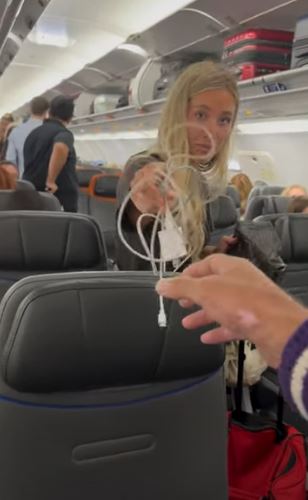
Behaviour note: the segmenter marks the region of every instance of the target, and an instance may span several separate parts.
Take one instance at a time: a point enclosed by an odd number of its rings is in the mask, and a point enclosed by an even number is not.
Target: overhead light
[[[44,29],[44,26],[37,25],[39,26],[33,28],[33,30],[29,33],[28,38],[33,44],[51,46],[62,48],[67,48],[73,46],[76,42],[76,40],[69,37],[65,30],[52,30]]]
[[[6,99],[0,103],[0,115],[9,110],[13,112],[37,95],[42,94],[83,69],[87,65],[91,64],[121,45],[134,34],[141,33],[189,4],[192,0],[156,0],[150,3],[139,0],[117,0],[113,2],[74,0],[63,2],[63,0],[52,0],[35,26],[24,42],[15,59],[0,78],[0,95],[5,95]],[[47,53],[37,48],[34,44],[51,46]],[[16,85],[17,81],[22,81],[22,85]],[[75,15],[71,17],[72,9]],[[56,50],[60,46],[62,50]]]
[[[308,132],[308,119],[291,119],[289,120],[279,120],[263,121],[243,123],[238,124],[237,131],[241,134],[268,134],[287,133],[291,133]]]
[[[241,169],[240,165],[238,161],[234,159],[230,159],[228,163],[228,170],[238,171],[242,170]]]
[[[133,53],[142,57],[147,58],[148,56],[148,55],[147,51],[138,45],[134,44],[127,43],[123,43],[116,48],[119,50],[124,50]]]
[[[97,133],[81,134],[83,135],[74,134],[75,141],[91,141],[114,140],[129,140],[152,139],[157,139],[157,129],[148,129],[150,130],[133,131],[113,132],[115,133],[107,132]]]

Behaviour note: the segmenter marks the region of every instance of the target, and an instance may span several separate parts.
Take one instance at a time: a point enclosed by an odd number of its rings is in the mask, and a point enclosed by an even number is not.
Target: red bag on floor
[[[240,341],[236,411],[230,414],[229,427],[228,456],[229,488],[229,500],[305,500],[306,496],[305,490],[306,474],[306,455],[304,437],[294,428],[282,423],[283,400],[279,396],[277,422],[273,421],[255,414],[247,414],[241,410],[242,396],[242,387],[241,383],[244,353],[244,343]]]

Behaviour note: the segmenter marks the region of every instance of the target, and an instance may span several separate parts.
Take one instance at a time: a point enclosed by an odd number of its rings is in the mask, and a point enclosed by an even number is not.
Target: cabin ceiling
[[[111,93],[121,93],[125,91],[131,78],[135,76],[145,59],[143,55],[116,48],[125,41],[142,47],[150,57],[178,58],[198,53],[220,56],[224,37],[237,30],[241,26],[293,30],[298,17],[308,13],[308,0],[259,0],[255,2],[244,0],[199,0],[195,2],[180,0],[158,0],[154,2],[147,0],[119,0],[115,1],[85,0],[11,0],[22,5],[14,29],[21,41],[20,47],[0,78],[0,113],[18,110],[21,115],[25,110],[24,103],[45,90],[49,98],[60,93],[75,95],[84,92],[92,94]],[[24,26],[31,26],[28,20],[29,12],[33,12],[31,20],[35,27],[28,33]],[[6,1],[2,0],[0,11],[1,21]],[[53,40],[56,35],[60,46],[53,46]],[[0,48],[3,35],[3,25],[0,31]],[[50,46],[36,42],[48,42],[50,37]],[[2,97],[9,94],[9,100]],[[15,82],[21,82],[20,88]]]

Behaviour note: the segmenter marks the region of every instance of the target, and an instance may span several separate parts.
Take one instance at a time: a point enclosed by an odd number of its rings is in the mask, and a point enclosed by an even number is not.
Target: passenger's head
[[[14,118],[13,117],[10,113],[7,113],[3,115],[0,120],[0,139],[3,139],[5,136],[7,129],[10,124],[14,122]]]
[[[308,194],[308,193],[307,189],[303,186],[294,184],[288,187],[287,187],[282,191],[281,196],[290,197],[307,196]]]
[[[240,195],[241,209],[241,213],[243,214],[245,212],[248,198],[249,194],[253,187],[253,185],[250,179],[247,175],[243,173],[240,173],[235,175],[231,178],[230,183],[235,186],[238,190]]]
[[[293,198],[290,202],[288,208],[288,212],[293,213],[308,213],[308,197],[306,196],[300,196]]]
[[[42,97],[43,96],[40,96],[33,98],[30,104],[30,107],[31,115],[42,119],[46,119],[48,111],[49,107],[49,103],[46,98]]]
[[[59,120],[67,124],[71,121],[74,113],[74,100],[68,97],[61,95],[56,97],[51,101],[50,105],[49,114],[50,118],[54,118]]]
[[[168,154],[183,154],[195,157],[196,163],[205,161],[207,164],[211,143],[207,130],[213,139],[215,144],[214,157],[221,168],[221,163],[226,167],[229,145],[229,138],[235,122],[238,106],[238,93],[235,79],[229,72],[220,65],[213,62],[208,61],[192,64],[182,73],[171,89],[162,115],[159,130],[159,141]]]
[[[14,165],[8,163],[2,162],[0,164],[0,190],[13,189],[17,188],[16,187],[17,175],[17,170],[15,166],[14,170],[9,167]],[[6,164],[7,166],[9,168],[6,168]]]
[[[188,228],[184,231],[186,239],[190,242],[193,249],[193,258],[198,258],[204,245],[205,193],[208,199],[219,191],[223,192],[226,182],[227,169],[231,134],[236,118],[239,101],[236,80],[222,65],[209,61],[192,64],[182,73],[171,88],[160,120],[158,142],[152,149],[165,160],[171,160],[174,166],[190,165],[207,177],[206,186],[201,178],[188,169],[177,172],[176,177],[177,183],[184,191],[189,199],[186,203],[187,222]],[[212,137],[214,144],[214,148],[210,157]]]

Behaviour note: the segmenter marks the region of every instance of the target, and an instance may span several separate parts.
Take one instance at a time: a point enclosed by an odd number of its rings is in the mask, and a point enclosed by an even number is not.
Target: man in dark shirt
[[[74,147],[74,139],[73,135],[67,128],[70,121],[73,116],[74,108],[74,103],[72,99],[64,96],[58,96],[50,102],[49,118],[43,122],[43,124],[30,133],[25,142],[24,149],[24,171],[23,178],[33,183],[37,190],[42,191],[48,191],[54,194],[59,200],[65,211],[76,212],[78,199],[78,184],[76,172],[76,155]]]

